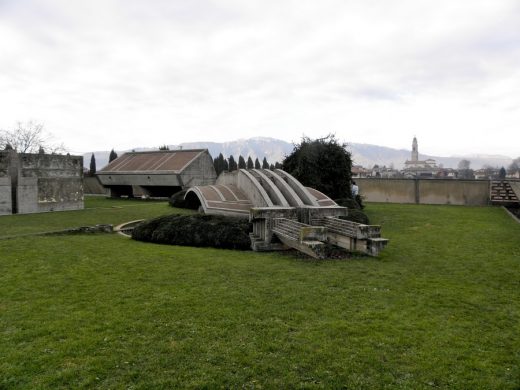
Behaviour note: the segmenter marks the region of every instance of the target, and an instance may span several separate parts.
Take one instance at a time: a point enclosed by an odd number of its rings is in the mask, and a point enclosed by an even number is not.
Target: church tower
[[[413,140],[412,146],[411,161],[416,162],[418,161],[418,143],[416,137],[414,137]]]

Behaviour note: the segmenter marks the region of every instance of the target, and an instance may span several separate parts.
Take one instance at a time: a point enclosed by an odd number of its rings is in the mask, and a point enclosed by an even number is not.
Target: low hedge
[[[347,207],[349,210],[354,209],[358,210],[362,208],[361,207],[356,200],[355,200],[351,198],[339,198],[341,199],[336,199],[335,202],[339,205],[337,206]]]
[[[184,198],[185,195],[187,191],[186,190],[182,190],[172,195],[169,199],[169,204],[171,207],[180,208],[187,208],[186,202]]]
[[[252,230],[252,224],[246,219],[230,217],[195,214],[193,215],[170,215],[161,217],[146,221],[138,225],[132,232],[132,239],[142,241],[175,245],[203,247],[209,247],[246,250],[250,249],[250,241],[249,234]]]
[[[347,207],[348,211],[348,216],[339,218],[347,220],[354,222],[365,224],[369,224],[369,220],[366,214],[361,210],[365,207],[362,203],[361,197],[357,194],[356,199],[348,198],[344,198],[334,200],[338,205],[343,207]]]
[[[342,219],[346,220],[363,224],[369,224],[369,219],[367,215],[365,213],[360,210],[354,209],[349,209],[348,211],[348,215],[346,216],[341,216],[340,219]]]

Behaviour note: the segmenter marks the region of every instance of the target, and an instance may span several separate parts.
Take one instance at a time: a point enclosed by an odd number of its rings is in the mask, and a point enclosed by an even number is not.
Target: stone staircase
[[[322,226],[313,226],[301,223],[294,220],[283,218],[276,218],[272,220],[272,232],[279,238],[281,242],[288,246],[315,258],[324,258],[324,251],[326,238],[326,228]]]
[[[491,181],[490,186],[490,200],[492,204],[499,205],[512,205],[520,203],[519,198],[520,186],[520,182],[513,182],[503,180],[499,181]]]
[[[330,243],[352,251],[358,251],[366,253],[372,256],[378,256],[381,250],[387,245],[389,240],[381,237],[381,225],[367,225],[332,217],[323,217],[317,218],[311,220],[312,225],[320,225],[327,228],[327,241]]]
[[[388,240],[380,236],[381,227],[377,225],[366,225],[336,218],[337,217],[323,217],[319,218],[313,218],[310,225],[286,218],[274,218],[271,222],[271,227],[272,231],[284,245],[305,253],[315,258],[321,259],[326,256],[326,243],[331,244],[352,251],[362,252],[372,256],[378,256],[380,251],[387,245]]]

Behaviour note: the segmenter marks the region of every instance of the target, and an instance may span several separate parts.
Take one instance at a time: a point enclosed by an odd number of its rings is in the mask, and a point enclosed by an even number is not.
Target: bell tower
[[[416,136],[415,138],[414,136],[412,146],[411,161],[415,161],[414,162],[418,161],[418,144]]]

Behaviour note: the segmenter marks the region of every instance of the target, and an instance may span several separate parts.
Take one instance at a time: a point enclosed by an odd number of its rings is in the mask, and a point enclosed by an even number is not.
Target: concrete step
[[[491,182],[490,199],[492,204],[511,205],[519,203],[519,194],[515,191],[517,186],[517,182],[510,182],[505,180],[503,181],[495,181]]]

